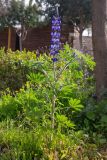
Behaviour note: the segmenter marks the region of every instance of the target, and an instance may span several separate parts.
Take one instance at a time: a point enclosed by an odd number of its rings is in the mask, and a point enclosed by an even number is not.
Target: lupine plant
[[[60,52],[56,55],[57,57],[57,61],[53,61],[51,56],[45,54],[35,57],[33,53],[32,58],[30,53],[21,53],[13,54],[13,52],[8,54],[8,58],[10,57],[11,61],[8,63],[12,62],[12,57],[14,57],[14,61],[18,62],[14,64],[16,70],[17,68],[17,64],[21,61],[20,65],[25,67],[29,69],[30,73],[28,72],[27,78],[28,82],[23,87],[12,96],[7,93],[0,99],[0,125],[2,132],[0,138],[1,147],[6,145],[6,152],[3,150],[0,158],[4,160],[12,159],[12,160],[16,159],[20,160],[35,159],[39,160],[40,159],[55,160],[55,155],[57,159],[67,160],[72,158],[75,159],[85,159],[86,155],[88,155],[85,150],[86,146],[82,139],[84,138],[82,132],[75,133],[74,129],[75,125],[73,121],[72,116],[76,113],[80,112],[83,107],[85,103],[84,102],[92,92],[91,77],[88,71],[92,70],[95,64],[92,60],[92,57],[87,55],[87,56],[69,47],[69,45],[65,45],[63,49],[58,51]],[[80,156],[78,150],[78,146],[84,149]],[[5,57],[1,55],[2,59]]]
[[[53,66],[54,84],[56,81],[56,69],[55,62],[57,62],[58,58],[57,60],[57,56],[59,52],[61,44],[60,40],[61,32],[60,34],[61,30],[61,18],[58,16],[53,16],[52,21],[52,26],[51,39],[50,54],[52,56]],[[52,118],[51,116],[52,120],[52,127],[54,130],[54,119],[55,109],[56,97],[55,92],[56,94],[55,88],[54,86],[54,93],[52,103]]]

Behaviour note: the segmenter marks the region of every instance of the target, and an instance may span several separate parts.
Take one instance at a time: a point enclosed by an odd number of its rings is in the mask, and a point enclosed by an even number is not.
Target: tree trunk
[[[22,52],[22,38],[23,37],[19,36],[19,40],[20,52]]]
[[[79,37],[80,49],[83,49],[82,36],[83,31],[84,29],[83,30],[84,26],[83,14],[84,16],[83,11],[83,10],[80,6],[79,15],[80,13],[80,19],[79,32]]]
[[[80,49],[84,48],[83,47],[82,38],[82,33],[84,32],[80,30],[79,35],[79,39]]]
[[[107,0],[92,0],[93,14],[92,20],[93,26],[92,28],[93,32],[93,44],[94,56],[96,63],[95,75],[96,79],[96,92],[98,99],[104,98],[105,96],[107,97],[107,65],[107,22],[106,18],[107,14]]]

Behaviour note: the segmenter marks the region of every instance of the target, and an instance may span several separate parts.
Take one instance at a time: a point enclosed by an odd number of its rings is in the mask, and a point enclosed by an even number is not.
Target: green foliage
[[[2,10],[4,10],[4,13],[1,14],[0,19],[0,27],[3,28],[9,26],[15,27],[14,26],[19,24],[27,28],[30,27],[37,26],[39,23],[40,17],[41,13],[40,8],[37,2],[35,3],[37,4],[32,4],[31,0],[29,4],[30,5],[25,5],[24,1],[23,0],[19,1],[21,0],[16,1],[18,0],[11,0],[9,3],[9,5],[4,3],[3,5],[2,3]]]
[[[32,69],[28,67],[28,63],[30,63],[36,59],[36,54],[32,52],[28,52],[24,51],[21,53],[19,51],[13,52],[10,50],[6,53],[5,53],[4,49],[1,49],[0,52],[0,96],[2,92],[8,88],[9,88],[9,90],[13,92],[16,91],[17,91],[26,83],[27,79],[27,75],[30,71]]]
[[[74,111],[80,111],[81,109],[82,107],[83,109],[83,105],[80,104],[80,100],[76,99],[72,99],[72,97],[69,102],[70,105]]]
[[[1,75],[7,74],[7,82],[9,74],[13,74],[17,81],[18,82],[23,81],[17,91],[13,88],[14,94],[9,90],[12,90],[13,85],[2,94],[0,100],[0,133],[1,131],[0,140],[0,155],[2,160],[12,159],[23,160],[29,160],[33,159],[42,160],[49,160],[60,159],[64,160],[73,159],[77,160],[84,159],[95,159],[100,157],[97,152],[96,145],[89,143],[88,135],[86,135],[81,131],[75,131],[77,127],[73,119],[77,114],[81,112],[86,104],[86,101],[95,88],[92,84],[93,80],[92,71],[95,65],[93,61],[91,56],[85,55],[77,51],[72,49],[67,45],[65,45],[63,50],[57,55],[58,61],[53,63],[50,56],[45,54],[41,55],[38,57],[33,53],[24,51],[20,53],[21,52],[14,52],[8,51],[7,56],[2,49],[0,52]],[[87,88],[87,84],[91,86],[90,88]],[[24,76],[23,78],[21,73],[23,72]],[[25,81],[22,79],[26,78]],[[17,83],[14,84],[17,86]],[[4,88],[6,87],[4,84]]]
[[[57,116],[58,121],[58,114],[63,117],[67,118],[68,123],[70,126],[69,120],[72,120],[72,115],[80,111],[85,103],[85,101],[93,91],[93,88],[86,88],[89,83],[90,76],[89,72],[94,68],[95,64],[92,60],[92,57],[88,55],[84,55],[75,50],[70,49],[68,45],[65,45],[64,50],[59,52],[61,53],[58,56],[58,62],[56,62],[54,66],[51,60],[51,57],[46,55],[45,54],[37,58],[35,54],[33,53],[23,51],[22,53],[18,52],[15,53],[10,51],[5,55],[3,50],[1,50],[1,79],[2,77],[1,83],[4,79],[4,72],[6,78],[5,83],[8,82],[4,86],[10,88],[12,91],[17,89],[13,87],[15,86],[19,90],[23,84],[28,80],[29,80],[23,88],[19,93],[14,93],[14,98],[10,95],[6,96],[2,96],[1,105],[1,117],[7,118],[4,115],[8,116],[13,119],[13,116],[17,118],[20,111],[22,115],[33,121],[38,117],[42,122],[45,117],[51,119],[52,114],[53,96],[55,93],[55,101],[54,99],[55,105],[55,117]],[[9,82],[8,81],[13,78],[13,83],[8,86]],[[19,82],[20,86],[16,86],[16,82]],[[11,113],[13,109],[15,113]],[[21,76],[23,72],[23,77]],[[4,98],[5,100],[5,105],[4,102]],[[6,93],[8,93],[8,89]],[[14,76],[15,78],[11,77]],[[52,68],[55,67],[55,71],[54,68]],[[12,106],[11,104],[12,101]]]
[[[85,130],[89,133],[94,137],[94,141],[95,139],[98,141],[96,142],[100,144],[100,142],[103,143],[103,142],[106,143],[107,139],[107,115],[106,117],[107,113],[107,101],[105,100],[104,100],[98,103],[88,102],[90,103],[86,105],[88,106],[82,111],[80,118],[81,118],[82,126],[84,126]],[[95,138],[96,136],[95,136],[97,133],[97,139]],[[93,133],[94,132],[96,133]]]
[[[17,1],[13,0],[12,2],[11,0],[11,7],[8,8],[7,22],[8,24],[13,26],[14,25],[18,23],[18,24],[22,24],[27,27],[30,27],[36,25],[38,21],[38,10],[37,6],[33,5],[34,6],[25,6],[23,2],[21,1]]]
[[[52,133],[52,131],[47,130],[43,130],[43,127],[36,128],[33,130],[26,130],[20,127],[20,126],[16,128],[15,127],[14,121],[8,121],[6,125],[4,122],[3,126],[5,125],[6,128],[3,128],[1,122],[0,125],[1,132],[0,141],[0,146],[1,150],[0,157],[2,160],[6,160],[10,159],[15,160],[13,159],[22,160],[35,160],[33,159],[42,160],[53,160],[56,158],[64,160],[72,159],[73,158],[77,160],[81,158],[85,159],[86,157],[88,160],[88,157],[91,158],[93,157],[94,160],[95,156],[97,159],[99,157],[96,151],[96,146],[94,145],[88,144],[87,140],[83,141],[84,137],[82,132],[79,131],[77,132],[72,131],[70,135],[69,136],[58,132],[54,132],[53,135],[53,139],[52,141],[50,137]],[[89,150],[91,153],[91,155],[89,155]]]
[[[88,26],[91,22],[92,11],[91,8],[91,0],[62,0],[64,1],[60,0],[43,0],[43,2],[48,3],[50,7],[47,8],[46,12],[47,12],[49,16],[54,14],[52,13],[57,11],[54,11],[55,6],[56,4],[60,4],[59,11],[60,14],[64,22],[66,22],[69,26],[69,24],[73,24],[75,28],[76,25],[76,28],[84,30],[84,29],[88,27]],[[82,25],[82,29],[81,27]]]

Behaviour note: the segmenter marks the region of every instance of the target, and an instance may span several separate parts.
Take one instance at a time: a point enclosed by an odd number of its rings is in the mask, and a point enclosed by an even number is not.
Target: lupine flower
[[[61,44],[60,41],[61,32],[60,34],[61,28],[61,19],[62,18],[58,17],[53,16],[52,20],[52,24],[51,39],[50,54],[54,57],[52,58],[53,62],[56,62],[57,60],[58,59],[54,56],[58,54],[60,47]]]
[[[53,63],[54,62],[57,62],[58,60],[58,59],[54,57],[55,58],[52,58]]]

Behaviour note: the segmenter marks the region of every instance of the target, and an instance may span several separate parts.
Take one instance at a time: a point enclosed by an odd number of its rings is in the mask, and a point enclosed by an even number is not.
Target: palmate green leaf
[[[82,105],[80,100],[71,98],[69,101],[69,104],[74,111],[81,111],[81,109],[85,106]]]
[[[71,94],[72,89],[72,85],[66,85],[68,86],[63,86],[62,91],[64,94],[65,95],[69,94],[70,92]]]
[[[60,123],[60,125],[66,127],[64,128],[68,127],[73,128],[75,127],[75,124],[71,121],[64,115],[61,115],[57,114],[56,117],[58,123]]]

